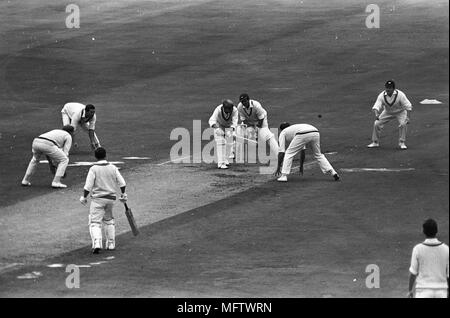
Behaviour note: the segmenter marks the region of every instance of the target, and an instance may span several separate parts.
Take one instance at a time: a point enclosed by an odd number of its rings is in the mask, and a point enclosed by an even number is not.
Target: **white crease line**
[[[369,168],[342,168],[341,171],[346,172],[396,172],[413,171],[416,169],[414,168]]]
[[[170,160],[162,163],[156,164],[159,166],[160,166],[170,163],[178,163],[176,162],[181,161],[188,158],[191,158],[191,156],[192,155],[176,159],[176,161],[174,161]]]

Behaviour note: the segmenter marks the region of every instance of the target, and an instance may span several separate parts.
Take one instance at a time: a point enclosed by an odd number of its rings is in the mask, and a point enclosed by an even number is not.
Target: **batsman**
[[[125,181],[117,167],[106,160],[106,150],[100,147],[95,150],[94,155],[98,161],[90,168],[87,176],[83,194],[80,198],[81,204],[86,205],[89,193],[91,193],[91,200],[89,218],[89,230],[92,241],[92,250],[93,254],[98,254],[103,247],[103,242],[102,227],[105,235],[105,248],[108,250],[115,250],[115,221],[113,215],[113,208],[117,195],[116,188],[120,187],[121,193],[119,199],[122,203],[127,201],[127,194],[125,193],[126,185]]]

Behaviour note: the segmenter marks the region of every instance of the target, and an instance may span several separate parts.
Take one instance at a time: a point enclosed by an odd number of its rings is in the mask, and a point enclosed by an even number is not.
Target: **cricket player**
[[[245,135],[249,136],[248,138],[256,141],[256,139],[261,140],[264,142],[268,141],[271,153],[276,154],[278,153],[278,144],[274,135],[269,129],[268,125],[267,112],[261,105],[258,101],[250,99],[249,95],[246,93],[240,94],[239,101],[240,101],[237,107],[241,123],[247,126],[245,133]]]
[[[279,143],[278,166],[274,176],[281,176],[276,180],[282,182],[287,182],[287,176],[290,172],[294,156],[307,146],[311,148],[315,159],[318,163],[323,173],[332,175],[335,181],[339,181],[340,177],[323,154],[321,153],[320,146],[320,135],[317,128],[308,124],[297,124],[291,125],[288,123],[282,123],[280,127]]]
[[[426,237],[425,241],[417,245],[413,248],[411,260],[409,286],[408,295],[411,299],[414,295],[414,286],[415,288],[415,298],[448,298],[449,278],[449,247],[445,244],[439,241],[436,237],[438,231],[438,227],[436,221],[432,219],[428,219],[423,224],[423,233]]]
[[[91,199],[89,219],[89,229],[92,242],[92,252],[97,255],[103,247],[103,243],[102,226],[104,231],[106,241],[105,246],[107,250],[115,250],[115,221],[113,215],[113,208],[117,195],[116,188],[120,187],[121,193],[119,200],[122,202],[127,202],[127,194],[125,193],[126,185],[125,181],[117,167],[106,160],[106,150],[100,146],[94,151],[95,156],[98,161],[89,170],[84,188],[84,192],[80,199],[81,204],[87,205],[87,197],[91,192]]]
[[[29,163],[28,167],[21,183],[24,186],[31,186],[31,177],[35,172],[39,163],[39,160],[42,155],[46,155],[51,162],[57,166],[51,186],[54,188],[65,188],[68,186],[60,182],[64,175],[69,162],[69,153],[72,143],[72,135],[75,129],[71,126],[67,125],[60,129],[56,129],[42,134],[34,139],[32,145],[32,150],[33,156]]]
[[[216,144],[217,163],[219,169],[228,169],[229,163],[228,158],[231,152],[232,142],[227,142],[227,139],[231,139],[234,136],[238,121],[238,112],[232,101],[228,99],[225,99],[222,104],[217,106],[209,120],[209,126],[214,129],[214,136]]]
[[[372,109],[374,111],[376,119],[374,123],[372,137],[372,142],[366,147],[371,148],[379,147],[379,143],[380,135],[385,124],[396,117],[399,124],[399,148],[403,150],[407,149],[406,142],[407,124],[409,123],[410,113],[412,110],[412,105],[403,92],[395,88],[395,81],[390,80],[385,83],[385,90],[379,94],[375,103]]]
[[[91,104],[85,105],[78,103],[71,102],[65,104],[61,111],[63,125],[71,125],[75,128],[75,133],[80,130],[76,130],[80,127],[88,133],[90,141],[91,146],[93,150],[101,146],[98,138],[95,132],[95,125],[96,121],[95,106]],[[73,144],[76,146],[76,143]]]

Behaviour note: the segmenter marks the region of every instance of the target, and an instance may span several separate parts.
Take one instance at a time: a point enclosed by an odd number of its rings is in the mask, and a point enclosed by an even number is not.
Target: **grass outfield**
[[[65,102],[76,101],[96,104],[98,111],[98,134],[112,161],[127,156],[150,156],[150,163],[126,163],[121,170],[138,195],[133,198],[141,213],[164,213],[171,208],[156,201],[168,202],[168,194],[150,198],[139,185],[159,186],[155,176],[165,178],[156,164],[169,159],[171,129],[178,127],[192,128],[192,120],[201,119],[204,128],[214,107],[224,98],[236,99],[245,90],[269,111],[269,125],[276,128],[281,121],[306,122],[320,128],[323,150],[338,152],[329,158],[335,168],[412,168],[416,170],[396,173],[342,173],[342,183],[332,182],[315,167],[281,185],[266,177],[259,177],[255,187],[247,176],[241,192],[212,197],[218,201],[199,203],[194,195],[175,199],[173,205],[180,207],[177,216],[156,222],[149,217],[138,241],[122,233],[115,261],[83,272],[82,289],[75,291],[64,288],[64,270],[46,269],[49,258],[0,275],[1,296],[186,296],[403,297],[407,286],[408,264],[412,246],[422,239],[419,225],[429,215],[440,221],[440,237],[448,243],[448,1],[380,1],[381,29],[366,29],[365,5],[357,1],[249,1],[96,1],[95,5],[81,0],[81,29],[65,29],[65,7],[56,1],[0,3],[0,88],[0,150],[0,193],[1,229],[12,228],[4,220],[12,216],[30,228],[47,228],[48,233],[63,226],[57,222],[43,223],[55,212],[62,218],[77,215],[76,224],[81,224],[83,210],[69,209],[80,192],[87,168],[69,167],[67,181],[71,195],[53,191],[49,186],[51,180],[46,166],[39,167],[30,189],[18,186],[31,156],[32,138],[60,125],[60,110]],[[408,132],[408,151],[398,152],[396,124],[387,124],[380,149],[368,149],[373,118],[370,108],[386,80],[393,78],[415,106]],[[75,263],[92,261],[87,240],[83,248],[52,256],[51,262]],[[213,171],[206,165],[181,168],[183,182],[205,182]],[[366,265],[378,264],[381,272],[381,289],[369,290],[364,285]],[[92,161],[86,136],[81,135],[80,149],[71,156],[71,161]],[[33,210],[41,198],[48,198],[49,211],[38,212],[36,218],[27,218],[27,208]],[[35,281],[18,281],[15,276],[36,269],[45,274]],[[2,238],[2,251],[21,250],[12,230],[11,240]],[[65,247],[66,242],[30,240],[40,248]],[[76,225],[69,236],[87,235],[87,228]],[[442,105],[420,105],[424,98],[438,98]],[[235,179],[215,176],[227,187],[233,188]],[[144,211],[150,199],[159,212]],[[149,167],[145,184],[140,169]],[[21,262],[13,256],[4,262]]]

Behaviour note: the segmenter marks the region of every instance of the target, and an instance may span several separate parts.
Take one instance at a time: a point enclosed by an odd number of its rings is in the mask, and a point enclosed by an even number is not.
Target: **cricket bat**
[[[136,236],[139,234],[139,231],[135,220],[131,210],[128,206],[126,202],[124,202],[125,212],[125,214],[127,218],[132,231],[133,235]]]

